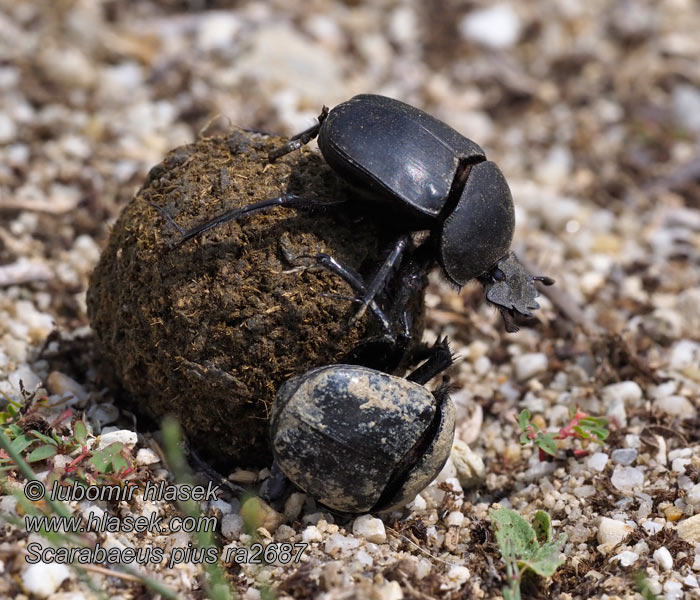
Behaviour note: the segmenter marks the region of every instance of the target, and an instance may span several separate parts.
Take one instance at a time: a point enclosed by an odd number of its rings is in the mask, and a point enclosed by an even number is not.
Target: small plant
[[[539,448],[540,460],[547,460],[547,455],[556,456],[556,441],[571,438],[577,439],[587,442],[592,439],[602,443],[609,435],[607,428],[608,419],[601,417],[593,417],[575,407],[570,410],[569,422],[556,433],[552,433],[544,431],[531,421],[531,413],[525,408],[518,416],[518,422],[522,432],[520,436],[521,444],[526,445],[531,442]],[[574,450],[574,456],[584,456],[589,452],[584,449]]]
[[[567,537],[562,533],[554,542],[552,538],[551,520],[547,512],[536,511],[532,526],[514,510],[499,508],[491,511],[489,517],[494,528],[497,543],[506,567],[506,575],[509,586],[503,590],[504,600],[520,600],[520,584],[523,574],[529,570],[542,577],[550,577],[565,560],[560,554]]]
[[[71,456],[72,460],[65,468],[66,479],[70,482],[75,481],[88,484],[101,483],[120,483],[133,469],[130,452],[122,443],[114,443],[100,449],[90,451],[88,441],[89,434],[86,423],[81,419],[75,418],[71,409],[63,410],[53,421],[49,421],[41,415],[42,409],[51,408],[46,396],[37,397],[36,392],[27,392],[20,383],[22,402],[17,402],[3,393],[8,403],[6,409],[0,412],[0,428],[10,442],[11,449],[21,456],[27,463],[37,463],[59,455]],[[0,473],[18,469],[6,450],[0,450]],[[73,420],[70,428],[65,422]]]

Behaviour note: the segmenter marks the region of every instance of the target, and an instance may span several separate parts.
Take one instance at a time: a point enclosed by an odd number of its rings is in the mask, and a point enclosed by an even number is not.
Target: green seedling
[[[592,439],[602,444],[609,435],[607,428],[608,420],[602,417],[593,417],[575,407],[570,410],[570,421],[556,433],[544,431],[531,421],[531,414],[526,408],[518,415],[518,423],[521,430],[520,441],[523,446],[531,442],[539,449],[541,460],[547,460],[547,455],[556,456],[557,449],[556,441],[571,438],[577,439],[587,442]],[[576,449],[573,454],[578,457],[584,456],[589,452],[584,449]]]
[[[491,511],[489,517],[494,528],[497,543],[506,567],[506,575],[509,586],[503,590],[504,600],[520,600],[520,583],[523,575],[527,570],[543,577],[550,577],[565,560],[560,553],[566,539],[564,533],[552,541],[551,519],[545,511],[536,511],[532,526],[514,510],[499,508]]]

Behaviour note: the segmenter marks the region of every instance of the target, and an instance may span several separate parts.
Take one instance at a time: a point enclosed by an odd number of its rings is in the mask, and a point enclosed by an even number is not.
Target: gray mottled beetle
[[[445,339],[435,345],[429,359],[405,379],[361,366],[335,365],[317,368],[287,381],[278,391],[272,414],[271,431],[272,447],[276,465],[297,486],[331,509],[345,513],[379,512],[399,507],[410,501],[436,477],[448,459],[454,438],[455,408],[449,397],[447,377],[435,392],[428,391],[423,384],[452,364],[452,356]]]

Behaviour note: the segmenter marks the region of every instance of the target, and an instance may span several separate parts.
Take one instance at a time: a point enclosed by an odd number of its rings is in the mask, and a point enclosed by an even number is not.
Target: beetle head
[[[518,260],[515,254],[511,252],[496,263],[489,272],[480,278],[485,287],[485,292],[487,300],[498,307],[503,317],[507,332],[515,332],[519,329],[511,320],[517,313],[523,316],[529,317],[533,316],[531,311],[541,308],[535,299],[539,294],[534,284],[535,281],[540,281],[546,285],[552,285],[555,281],[548,277],[532,276]]]

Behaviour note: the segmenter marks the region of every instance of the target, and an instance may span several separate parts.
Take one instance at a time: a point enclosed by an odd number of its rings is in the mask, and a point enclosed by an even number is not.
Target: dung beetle
[[[406,254],[425,274],[438,262],[448,280],[460,287],[476,277],[484,284],[487,301],[499,307],[508,331],[518,331],[512,319],[515,315],[532,316],[531,310],[538,309],[536,279],[549,286],[554,281],[547,277],[532,277],[509,250],[514,230],[514,206],[509,186],[497,165],[487,160],[481,147],[443,122],[408,104],[381,95],[361,94],[329,110],[324,106],[316,125],[295,136],[286,144],[268,154],[272,162],[318,137],[318,144],[325,161],[355,192],[353,197],[364,203],[364,213],[383,220],[395,233],[395,240],[373,277],[367,282],[358,282],[345,265],[337,263],[334,270],[353,286],[359,305],[353,321],[360,318],[378,295],[382,294]],[[182,234],[181,243],[225,222],[275,207],[282,207],[306,210],[325,209],[344,202],[335,200],[307,198],[292,194],[283,195],[229,211],[187,231],[181,229],[162,207],[155,206]],[[429,230],[429,235],[417,243],[413,233]]]
[[[276,466],[297,486],[331,509],[344,513],[380,512],[400,507],[410,501],[436,477],[449,457],[454,436],[455,408],[449,397],[447,377],[433,393],[422,385],[453,363],[447,340],[439,340],[430,358],[405,379],[361,366],[340,364],[316,368],[286,381],[278,391],[272,412],[271,427],[271,443]]]

